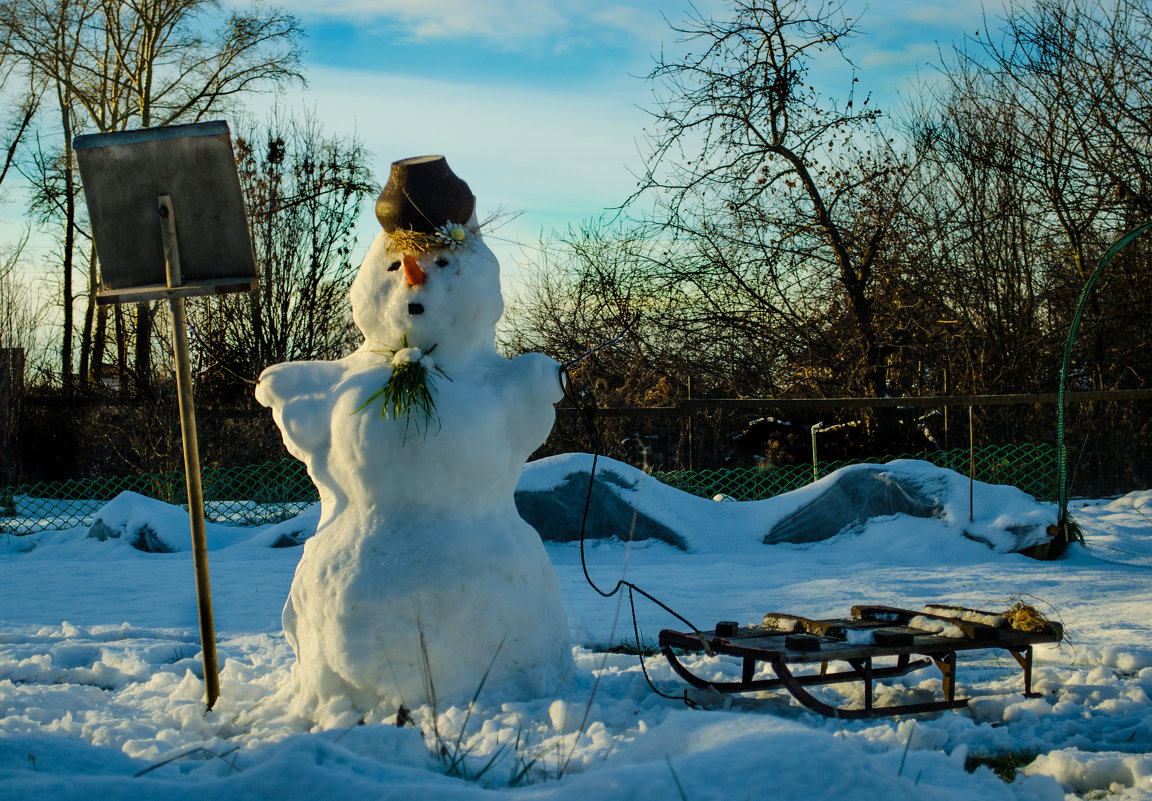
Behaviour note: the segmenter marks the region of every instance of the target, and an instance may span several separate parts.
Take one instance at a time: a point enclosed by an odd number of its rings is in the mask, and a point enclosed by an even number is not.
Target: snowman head
[[[403,334],[412,346],[426,349],[436,346],[439,360],[480,347],[492,347],[497,322],[503,311],[497,258],[481,240],[475,214],[475,200],[465,183],[451,172],[443,156],[424,156],[394,162],[389,179],[377,202],[376,213],[384,230],[376,237],[349,292],[354,321],[365,337],[365,349],[376,350],[397,347]]]

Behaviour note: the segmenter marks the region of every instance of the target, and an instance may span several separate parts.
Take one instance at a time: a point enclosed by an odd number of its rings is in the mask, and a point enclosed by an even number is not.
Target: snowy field
[[[1009,655],[992,650],[959,657],[959,694],[972,699],[967,709],[898,719],[839,721],[816,716],[781,694],[728,701],[698,697],[705,707],[696,710],[652,692],[636,656],[604,652],[604,646],[635,639],[627,598],[602,599],[585,581],[577,543],[549,543],[571,626],[577,672],[545,698],[494,698],[413,710],[405,727],[390,718],[319,732],[290,713],[286,687],[293,655],[281,632],[280,615],[302,549],[272,546],[315,530],[318,509],[272,527],[208,527],[222,694],[214,710],[205,714],[193,575],[185,512],[138,496],[122,496],[99,513],[107,526],[126,535],[92,538],[87,528],[0,539],[0,799],[464,799],[494,797],[521,799],[931,799],[1152,799],[1152,490],[1074,505],[1088,542],[1056,562],[1038,562],[965,536],[1054,518],[1054,510],[1013,490],[976,485],[974,522],[969,523],[967,479],[915,464],[942,493],[943,518],[882,517],[851,527],[830,540],[804,545],[763,545],[765,528],[820,491],[820,484],[777,499],[737,505],[693,498],[647,479],[628,496],[688,542],[688,552],[659,541],[596,540],[587,545],[589,573],[605,589],[625,577],[707,630],[719,619],[755,623],[768,611],[833,618],[864,602],[918,608],[933,601],[1000,611],[1022,599],[1066,627],[1066,642],[1037,648],[1036,700],[1021,696],[1021,671]],[[939,691],[939,673],[932,667],[878,687],[877,703],[912,702]],[[682,628],[666,611],[636,598],[641,642],[652,644],[661,628]],[[986,767],[965,768],[972,756],[1023,755],[1015,781],[1007,783]],[[685,688],[658,654],[645,660],[651,679],[662,692],[679,696]],[[521,483],[547,487],[562,461],[530,464]],[[176,551],[150,554],[132,546],[133,533]]]

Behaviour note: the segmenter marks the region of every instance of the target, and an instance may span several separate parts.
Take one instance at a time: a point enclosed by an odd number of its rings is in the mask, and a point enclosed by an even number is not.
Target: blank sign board
[[[228,124],[221,121],[80,136],[73,140],[103,280],[98,303],[121,303],[164,298],[249,291],[256,287],[256,272]],[[168,285],[158,200],[159,195],[170,196],[179,248],[181,282],[176,288]]]

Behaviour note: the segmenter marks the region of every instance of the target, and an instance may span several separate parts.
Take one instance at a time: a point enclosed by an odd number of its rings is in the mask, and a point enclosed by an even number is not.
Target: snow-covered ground
[[[637,656],[603,652],[603,646],[635,639],[627,598],[602,599],[585,581],[578,543],[548,544],[570,619],[577,672],[546,697],[501,699],[414,710],[406,727],[390,719],[316,732],[289,711],[287,684],[293,655],[280,630],[280,616],[301,548],[270,546],[315,528],[317,509],[284,523],[256,528],[208,527],[222,694],[213,711],[205,713],[192,561],[184,512],[137,496],[122,496],[100,513],[108,530],[126,535],[91,538],[87,528],[18,537],[0,534],[0,798],[242,799],[395,798],[649,799],[704,799],[1083,798],[1152,799],[1152,490],[1074,505],[1089,547],[1074,546],[1061,561],[1040,562],[966,538],[1055,514],[1015,491],[976,485],[974,523],[968,523],[967,481],[924,466],[944,496],[943,518],[876,517],[831,539],[807,545],[763,545],[763,532],[820,488],[751,504],[718,503],[692,498],[647,479],[628,496],[690,544],[686,552],[659,541],[591,540],[586,549],[590,576],[605,589],[625,577],[706,630],[719,620],[755,623],[768,611],[818,617],[846,616],[852,604],[873,603],[915,608],[933,602],[1001,610],[1020,598],[1066,626],[1066,642],[1038,648],[1034,687],[1044,697],[1024,699],[1019,668],[1008,654],[987,650],[959,659],[959,693],[973,700],[964,710],[896,719],[841,721],[816,716],[782,695],[709,702],[699,710],[652,692]],[[939,674],[930,668],[879,687],[877,703],[918,701],[939,690]],[[984,767],[966,771],[968,756],[1037,754],[1010,785]],[[637,596],[636,611],[641,641],[652,644],[661,628],[682,628],[667,612]],[[685,688],[659,655],[646,658],[647,673],[662,692],[679,696]],[[530,465],[521,483],[546,487],[563,460]],[[131,545],[133,531],[173,548],[173,553],[145,553]]]

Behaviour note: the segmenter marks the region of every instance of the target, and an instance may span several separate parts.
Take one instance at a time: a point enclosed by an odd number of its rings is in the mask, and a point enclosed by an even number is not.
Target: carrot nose
[[[423,283],[426,277],[424,272],[412,255],[404,254],[402,262],[404,272],[410,286],[417,286]]]

